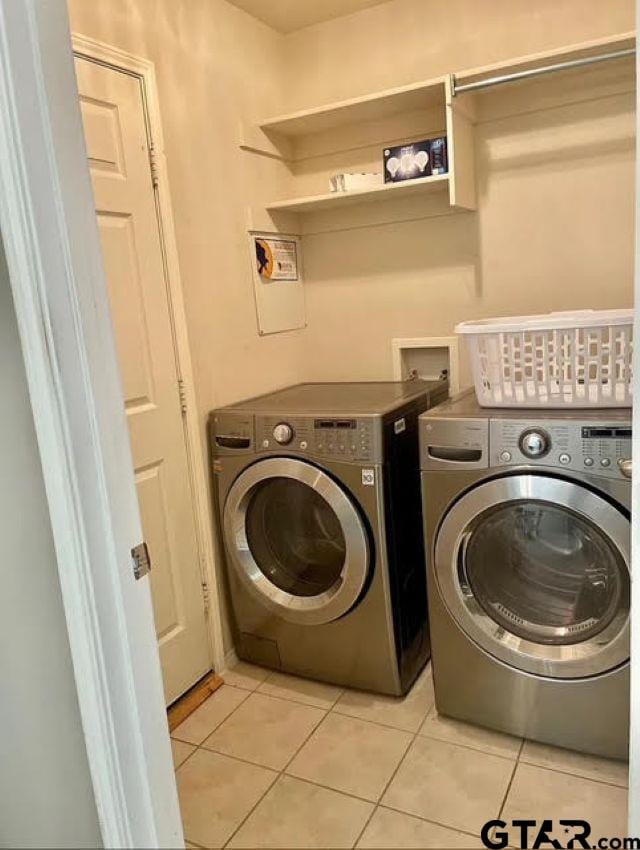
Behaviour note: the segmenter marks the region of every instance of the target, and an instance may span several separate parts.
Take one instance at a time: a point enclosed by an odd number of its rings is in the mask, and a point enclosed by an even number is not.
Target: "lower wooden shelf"
[[[397,183],[389,183],[365,189],[346,192],[333,192],[317,195],[277,201],[267,204],[266,209],[271,212],[309,213],[329,209],[346,207],[347,205],[379,201],[424,193],[447,192],[449,187],[449,173],[421,178],[417,178]]]

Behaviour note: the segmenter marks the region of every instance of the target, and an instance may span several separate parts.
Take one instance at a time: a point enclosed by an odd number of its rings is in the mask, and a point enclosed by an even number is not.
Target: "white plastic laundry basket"
[[[461,323],[454,329],[467,340],[478,402],[483,406],[506,407],[627,407],[631,405],[631,381],[633,309],[596,311],[587,310],[518,317],[509,317]]]

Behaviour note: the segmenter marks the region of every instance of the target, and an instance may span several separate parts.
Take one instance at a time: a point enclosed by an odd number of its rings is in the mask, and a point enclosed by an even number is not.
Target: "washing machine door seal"
[[[309,625],[318,625],[333,621],[348,612],[358,600],[366,584],[370,567],[369,543],[364,523],[357,508],[342,487],[323,471],[307,462],[293,458],[269,458],[257,462],[240,474],[231,487],[225,503],[223,524],[226,547],[232,567],[244,585],[261,604],[288,622]]]
[[[437,532],[434,555],[435,575],[440,596],[460,628],[485,651],[516,669],[551,678],[580,678],[600,675],[626,662],[629,658],[630,550],[630,523],[628,517],[606,500],[578,482],[538,475],[511,475],[484,482],[463,495],[446,513]]]

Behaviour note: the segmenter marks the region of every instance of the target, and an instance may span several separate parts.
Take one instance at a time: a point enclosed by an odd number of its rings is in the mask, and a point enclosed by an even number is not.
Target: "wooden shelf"
[[[277,201],[267,204],[266,208],[270,212],[308,213],[335,208],[340,208],[352,204],[383,200],[439,191],[447,191],[449,182],[449,174],[444,174],[421,178],[417,178],[397,183],[382,184],[376,187],[346,192],[334,192],[298,198]]]
[[[452,75],[447,75],[413,84],[274,117],[243,128],[240,144],[243,149],[265,154],[284,163],[296,183],[297,173],[305,174],[306,163],[312,159],[316,186],[327,186],[330,175],[340,169],[340,156],[344,155],[344,170],[371,171],[377,146],[380,150],[392,140],[426,138],[430,135],[446,135],[449,173],[345,193],[326,193],[268,202],[250,211],[250,219],[278,232],[304,233],[305,223],[296,216],[323,211],[347,211],[347,215],[336,215],[338,226],[350,226],[350,218],[370,217],[370,211],[354,209],[359,205],[395,199],[414,199],[413,211],[422,197],[434,193],[448,194],[449,205],[456,210],[476,210],[475,147],[475,125],[492,94],[469,92],[454,96]],[[627,47],[634,43],[634,32],[582,43],[456,73],[455,79],[458,84],[480,80],[487,77]],[[401,204],[388,204],[391,218],[399,216]],[[361,161],[354,158],[354,152],[361,153]]]
[[[445,77],[386,90],[373,94],[337,102],[268,119],[259,124],[260,129],[268,133],[272,132],[287,137],[315,134],[346,125],[380,120],[400,113],[421,110],[440,106],[444,109],[445,93]]]

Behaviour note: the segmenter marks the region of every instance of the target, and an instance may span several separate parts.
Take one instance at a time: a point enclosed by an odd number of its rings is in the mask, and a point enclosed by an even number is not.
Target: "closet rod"
[[[456,81],[455,75],[452,75],[452,94],[455,95],[459,93],[481,89],[549,73],[583,66],[609,60],[618,59],[628,56],[635,55],[635,47],[607,53],[568,61],[489,78],[459,85]]]

